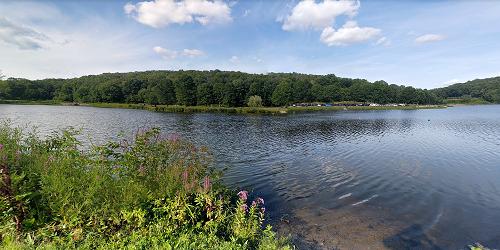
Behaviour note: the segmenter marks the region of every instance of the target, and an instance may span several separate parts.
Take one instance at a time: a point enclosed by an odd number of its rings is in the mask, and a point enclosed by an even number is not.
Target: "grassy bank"
[[[241,114],[283,114],[296,112],[319,111],[330,111],[353,110],[405,110],[446,108],[446,105],[418,105],[398,106],[394,107],[390,106],[329,106],[331,107],[323,106],[295,107],[228,107],[206,106],[190,106],[168,105],[155,105],[157,106],[142,104],[128,104],[106,103],[93,103],[89,104],[81,104],[87,106],[110,108],[121,108],[142,109],[160,112],[183,112],[187,113],[202,112],[240,113]]]
[[[24,100],[1,100],[0,98],[0,104],[6,104],[25,105],[61,105],[62,103],[58,101],[50,100],[40,100],[36,101]]]
[[[47,139],[41,139],[32,134],[24,134],[21,130],[12,128],[6,123],[0,126],[0,248],[5,249],[208,249],[289,249],[290,245],[276,237],[270,226],[264,227],[264,200],[260,198],[251,199],[246,191],[236,192],[225,187],[220,181],[220,173],[211,168],[211,156],[206,150],[173,136],[164,138],[156,129],[139,132],[133,141],[123,140],[93,147],[84,151],[79,149],[81,144],[74,136],[75,132],[67,131],[53,135]]]
[[[214,112],[227,113],[252,114],[280,114],[288,112],[286,108],[272,107],[231,107],[209,106],[191,106],[169,105],[159,105],[137,104],[104,103],[92,103],[88,104],[80,104],[83,106],[87,106],[107,108],[120,108],[141,109],[159,112],[169,112],[192,113]]]
[[[245,114],[284,114],[296,112],[319,111],[331,111],[354,110],[405,110],[428,109],[446,108],[446,105],[418,105],[396,106],[328,106],[290,107],[233,107],[211,106],[192,106],[170,105],[129,104],[122,103],[81,103],[80,106],[87,106],[105,108],[115,108],[140,109],[158,112],[196,113],[222,113]],[[54,101],[40,101],[4,100],[0,100],[0,104],[38,105],[74,105],[71,103],[65,103]]]
[[[326,106],[294,107],[287,107],[288,112],[299,111],[325,111],[348,110],[406,110],[429,109],[438,109],[445,108],[448,106],[442,105],[409,105],[405,106],[330,106]]]

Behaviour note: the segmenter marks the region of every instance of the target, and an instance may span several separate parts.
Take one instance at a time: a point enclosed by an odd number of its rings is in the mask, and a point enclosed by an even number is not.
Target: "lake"
[[[273,224],[283,233],[291,233],[299,246],[324,248],[377,249],[459,249],[477,241],[489,247],[500,247],[500,105],[480,106],[466,106],[432,110],[348,111],[299,113],[280,116],[237,115],[204,113],[194,114],[160,113],[138,110],[93,108],[91,107],[0,105],[0,119],[8,119],[16,126],[37,126],[38,132],[43,135],[71,126],[82,130],[81,138],[93,137],[98,142],[114,139],[121,133],[128,137],[140,128],[159,127],[165,134],[175,134],[208,147],[214,156],[216,167],[228,167],[223,180],[232,187],[251,190],[256,195],[264,197]]]

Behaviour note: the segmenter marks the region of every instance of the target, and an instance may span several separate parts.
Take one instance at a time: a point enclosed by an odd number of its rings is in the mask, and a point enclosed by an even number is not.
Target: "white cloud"
[[[188,57],[192,58],[202,56],[205,54],[203,51],[196,49],[185,49],[181,52],[173,50],[169,50],[164,48],[160,46],[154,46],[153,51],[162,56],[164,59],[169,60],[175,59],[181,56]]]
[[[287,31],[313,29],[318,30],[322,30],[320,37],[320,41],[330,46],[338,46],[351,44],[366,41],[380,36],[382,30],[371,27],[359,27],[356,22],[351,19],[357,15],[361,3],[357,0],[324,0],[321,2],[316,2],[316,0],[303,0],[292,8],[291,14],[284,18],[282,28]],[[334,29],[335,19],[340,16],[346,16],[350,18],[339,30]],[[386,38],[382,37],[375,44],[388,46],[391,42]]]
[[[391,45],[391,41],[385,37],[383,37],[379,38],[376,42],[375,45],[389,46]]]
[[[415,42],[419,44],[427,43],[432,42],[440,41],[445,39],[446,37],[442,35],[438,34],[427,34],[420,36],[415,39]]]
[[[125,13],[131,16],[140,23],[156,28],[167,26],[171,24],[180,24],[197,22],[203,25],[206,25],[210,23],[224,23],[232,21],[231,10],[227,4],[219,0],[210,1],[208,0],[186,0],[182,1],[170,0],[156,0],[152,1],[145,1],[134,4],[129,3],[124,6]]]
[[[232,56],[229,60],[230,62],[235,64],[240,62],[240,61],[239,57],[235,56]]]
[[[201,56],[205,54],[203,51],[196,49],[184,49],[182,53],[182,55],[193,58],[196,57]]]
[[[23,50],[35,50],[43,48],[45,43],[51,42],[51,39],[43,33],[38,32],[31,28],[18,24],[16,24],[5,18],[0,17],[0,41],[5,43],[16,47]]]
[[[347,21],[340,29],[336,30],[332,27],[326,27],[321,34],[320,41],[330,46],[338,46],[347,45],[355,43],[362,42],[372,39],[380,35],[381,31],[382,30],[370,27],[359,27],[355,21]]]
[[[360,5],[359,1],[347,1],[325,0],[317,4],[315,0],[305,0],[300,2],[293,8],[292,13],[285,18],[282,28],[287,31],[298,30],[305,30],[310,28],[319,29],[323,29],[334,24],[335,18],[342,15],[346,15],[353,18],[356,15]]]
[[[160,55],[165,59],[173,59],[177,58],[178,54],[179,54],[177,51],[169,50],[159,46],[156,46],[153,48],[154,52],[155,52]]]
[[[42,23],[43,22],[56,20],[60,22],[62,21],[66,21],[62,12],[51,3],[39,1],[2,1],[2,3],[0,6],[0,17],[6,18],[15,23],[32,24]]]

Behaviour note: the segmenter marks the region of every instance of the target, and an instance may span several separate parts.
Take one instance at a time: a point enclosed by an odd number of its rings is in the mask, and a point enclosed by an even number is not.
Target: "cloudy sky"
[[[339,76],[367,79],[373,81],[382,79],[392,83],[428,88],[440,87],[455,82],[500,75],[500,1],[426,1],[366,0],[356,1],[312,0],[297,1],[245,0],[212,1],[206,0],[88,1],[10,1],[0,0],[0,70],[7,76],[34,79],[60,77],[64,78],[92,74],[163,69],[235,70],[255,73],[278,72],[295,72],[319,74],[335,74]]]

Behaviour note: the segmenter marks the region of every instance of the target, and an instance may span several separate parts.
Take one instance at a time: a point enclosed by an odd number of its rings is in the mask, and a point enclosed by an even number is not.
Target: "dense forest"
[[[500,103],[500,77],[492,77],[494,78],[478,79],[474,80],[463,83],[459,83],[451,85],[450,86],[433,90],[436,95],[441,98],[460,98],[464,99],[471,98],[479,98],[489,102],[496,103]]]
[[[33,80],[10,78],[0,81],[0,99],[9,100],[53,100],[67,102],[94,103],[98,102],[117,103],[175,104],[188,106],[199,105],[216,105],[234,107],[247,106],[250,96],[259,96],[263,106],[285,106],[293,103],[308,102],[335,102],[348,101],[381,103],[435,104],[441,101],[432,91],[391,84],[381,81],[372,82],[362,79],[341,78],[334,75],[314,75],[291,73],[248,74],[248,73],[213,70],[214,71],[156,71],[121,73],[108,73],[69,79],[55,79]]]

